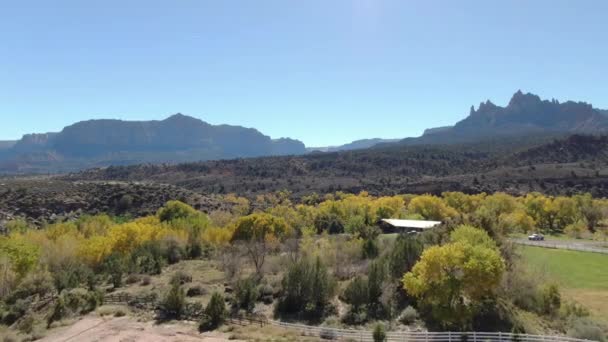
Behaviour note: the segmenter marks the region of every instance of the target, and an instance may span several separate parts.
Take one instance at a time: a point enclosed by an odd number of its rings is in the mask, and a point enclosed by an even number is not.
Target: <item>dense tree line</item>
[[[229,274],[234,266],[233,283],[234,293],[230,298],[231,310],[252,312],[258,302],[273,303],[276,316],[317,322],[337,313],[336,301],[341,301],[349,309],[340,319],[346,324],[359,324],[376,320],[425,321],[428,326],[443,329],[476,329],[475,324],[484,324],[485,328],[526,330],[518,312],[523,311],[563,320],[586,315],[584,310],[561,301],[559,290],[554,284],[536,283],[521,270],[517,255],[507,238],[510,234],[537,231],[607,239],[605,221],[608,205],[607,201],[586,195],[551,197],[536,193],[517,198],[503,193],[469,195],[457,192],[446,192],[441,195],[403,195],[376,197],[364,192],[355,195],[338,192],[321,196],[312,194],[293,204],[288,191],[257,196],[253,201],[233,195],[224,196],[227,210],[216,210],[205,214],[181,202],[171,200],[154,215],[133,219],[100,215],[51,224],[39,229],[22,220],[10,221],[7,233],[0,238],[0,320],[9,325],[27,313],[24,308],[33,296],[60,295],[56,311],[48,320],[56,320],[70,312],[77,314],[94,308],[99,298],[97,287],[106,284],[115,288],[123,286],[127,274],[161,274],[165,266],[186,259],[212,258],[225,260],[224,271]],[[401,234],[392,240],[383,235],[378,222],[385,218],[431,219],[444,222],[440,227],[417,235]],[[178,278],[163,297],[162,307],[167,315],[181,317],[185,293]],[[208,330],[220,325],[227,313],[218,294],[206,307],[201,329]],[[267,280],[268,258],[279,258],[283,263],[279,281],[273,285]],[[249,261],[252,273],[237,272],[243,265],[229,265],[237,259],[234,255]],[[64,301],[75,302],[70,296],[77,296],[83,304],[68,310]]]

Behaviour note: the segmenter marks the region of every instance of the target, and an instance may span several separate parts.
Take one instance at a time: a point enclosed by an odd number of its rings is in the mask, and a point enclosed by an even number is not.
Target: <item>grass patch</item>
[[[599,319],[608,324],[608,255],[596,253],[573,251],[526,246],[520,246],[520,250],[525,262],[533,271],[540,275],[545,274],[560,285],[564,296],[585,306]]]
[[[604,290],[608,291],[608,255],[597,253],[563,250],[526,246],[521,246],[521,252],[527,264],[531,267],[533,271],[539,271],[546,272],[550,277],[558,282],[563,288],[578,289],[587,289]]]

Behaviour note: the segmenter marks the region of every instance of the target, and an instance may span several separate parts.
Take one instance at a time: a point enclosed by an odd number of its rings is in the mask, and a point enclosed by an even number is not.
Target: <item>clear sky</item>
[[[517,88],[561,101],[570,99],[590,102],[601,108],[608,108],[608,0],[537,0],[499,1],[313,0],[174,0],[53,0],[0,0],[0,139],[18,139],[23,133],[55,131],[76,121],[95,118],[116,118],[132,120],[161,119],[179,111],[215,124],[226,123],[254,127],[274,138],[286,136],[303,140],[307,146],[342,144],[355,139],[377,137],[394,138],[420,135],[424,128],[454,123],[468,114],[469,107],[487,99],[504,106]]]

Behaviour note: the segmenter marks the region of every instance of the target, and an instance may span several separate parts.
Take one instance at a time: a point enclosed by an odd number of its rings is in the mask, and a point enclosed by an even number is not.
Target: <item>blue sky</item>
[[[0,0],[0,139],[17,139],[24,133],[54,131],[76,121],[95,118],[116,118],[132,120],[161,119],[179,111],[215,124],[226,123],[254,127],[274,138],[285,136],[300,139],[310,146],[338,144],[361,138],[381,137],[390,138],[420,135],[424,128],[454,123],[468,114],[469,107],[487,99],[503,106],[518,88],[544,97],[588,101],[601,108],[608,108],[608,0],[568,1],[553,0],[481,1],[332,0],[276,1],[197,0],[15,1]]]

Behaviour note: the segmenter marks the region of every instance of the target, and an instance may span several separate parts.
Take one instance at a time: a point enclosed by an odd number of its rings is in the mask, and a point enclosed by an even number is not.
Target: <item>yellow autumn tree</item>
[[[405,274],[402,281],[406,291],[419,300],[420,304],[426,307],[437,321],[442,323],[447,328],[469,328],[472,318],[476,312],[482,299],[493,295],[500,282],[505,269],[505,264],[498,251],[490,242],[490,237],[483,231],[466,225],[455,230],[451,237],[456,241],[442,246],[432,246],[424,251],[419,262],[415,264],[411,272]],[[482,244],[473,244],[481,240]]]

